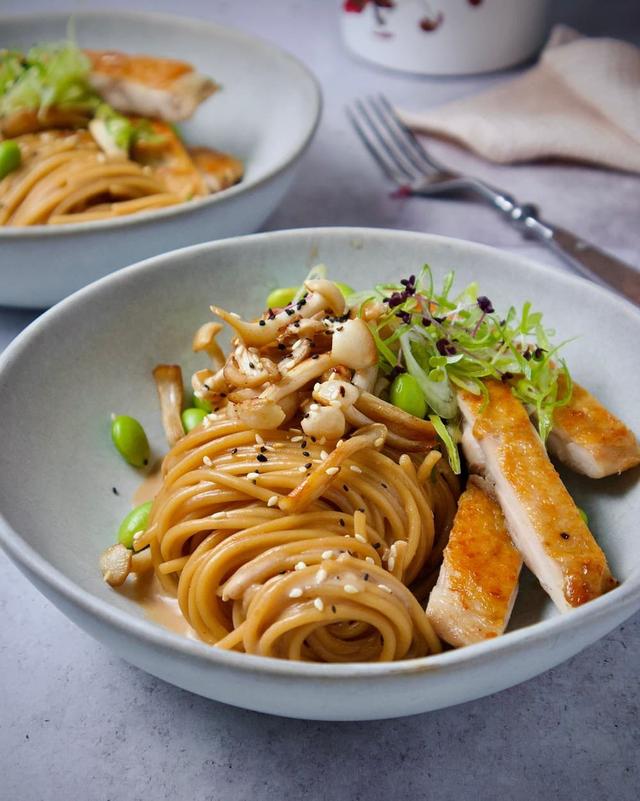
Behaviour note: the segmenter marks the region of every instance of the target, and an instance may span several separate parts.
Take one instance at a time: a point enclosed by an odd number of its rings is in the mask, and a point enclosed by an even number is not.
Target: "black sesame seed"
[[[144,459],[143,464],[145,466],[147,466],[149,462],[148,459]]]
[[[386,483],[382,482],[381,481],[381,486],[386,489],[388,488],[388,485]]]
[[[249,365],[250,369],[255,369],[255,364],[253,362],[249,362]]]
[[[570,534],[564,531],[560,533],[561,538],[565,539],[563,540],[567,540],[570,538]]]
[[[295,312],[296,311],[292,308],[286,308],[285,311],[288,316],[292,316]]]
[[[334,614],[337,613],[337,610],[335,605],[331,605],[331,609]]]
[[[365,582],[369,580],[369,574],[367,573],[365,573],[363,577]]]
[[[282,351],[285,350],[286,350],[286,345],[283,343],[278,343],[277,348]]]
[[[265,453],[267,449],[264,445],[260,447],[260,451],[261,453]]]
[[[260,320],[259,323],[260,326],[264,326],[266,325],[266,321],[264,320]]]
[[[316,437],[315,436],[311,436],[310,438],[313,443],[317,442],[316,441]]]
[[[238,452],[238,448],[236,447],[231,450],[231,454],[234,455]]]
[[[345,523],[344,519],[340,518],[339,521],[339,523],[341,527],[345,527]]]
[[[304,465],[304,466],[307,470],[311,468],[312,466],[312,462],[309,462]]]
[[[349,488],[347,484],[343,484],[343,490],[346,492],[350,491],[349,490]]]
[[[303,448],[303,449],[307,447],[307,441],[305,440],[304,439],[301,443],[301,448]]]
[[[259,453],[256,457],[256,458],[258,461],[263,463],[268,461],[268,459],[263,453]]]
[[[119,495],[119,493],[116,487],[114,487],[116,486],[112,487],[112,491],[114,495]]]
[[[346,391],[343,385],[340,385],[339,389],[339,393],[343,398],[346,394]]]
[[[314,360],[319,358],[319,354],[315,354],[310,358],[314,359]]]
[[[373,546],[376,549],[380,549],[381,545],[380,543],[374,543]]]
[[[308,451],[303,451],[302,454],[303,456],[310,457],[310,452]]]
[[[428,327],[432,324],[432,321],[428,318],[423,316],[422,321],[423,326]]]

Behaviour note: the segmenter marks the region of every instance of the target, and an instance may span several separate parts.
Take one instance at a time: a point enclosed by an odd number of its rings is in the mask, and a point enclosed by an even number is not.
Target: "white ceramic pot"
[[[345,42],[353,53],[367,60],[392,69],[430,75],[447,75],[468,74],[496,70],[522,62],[533,55],[542,45],[547,29],[548,0],[340,0],[340,25]]]

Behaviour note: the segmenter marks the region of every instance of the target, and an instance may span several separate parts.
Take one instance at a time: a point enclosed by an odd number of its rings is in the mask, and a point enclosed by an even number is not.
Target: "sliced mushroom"
[[[245,400],[237,404],[231,403],[227,404],[226,409],[227,416],[231,418],[237,418],[251,428],[264,429],[277,429],[285,419],[285,413],[281,407],[273,401],[260,398],[251,399]]]
[[[357,388],[349,382],[341,380],[328,380],[316,385],[313,391],[313,398],[324,405],[335,405],[341,408],[345,408],[354,404],[357,400],[360,394]]]
[[[102,575],[106,583],[113,587],[117,587],[122,585],[129,574],[131,568],[132,552],[123,545],[119,543],[107,548],[100,556],[99,564]]]
[[[319,293],[325,300],[325,305],[333,312],[335,316],[341,316],[345,313],[346,305],[343,294],[335,283],[327,279],[313,279],[305,281],[304,285],[310,293]]]
[[[326,370],[332,366],[332,358],[331,354],[327,353],[321,355],[316,358],[312,357],[295,366],[281,381],[266,388],[261,394],[262,397],[278,402],[283,398],[292,393],[300,389],[309,382],[320,376]]]
[[[247,348],[242,344],[237,344],[225,365],[223,372],[226,382],[230,385],[236,387],[257,387],[267,382],[279,380],[280,374],[277,366],[272,360],[261,356],[256,349],[251,347]]]
[[[400,452],[407,452],[422,453],[427,452],[432,449],[433,444],[430,440],[426,441],[421,440],[415,437],[409,438],[402,436],[387,427],[386,441],[386,445],[391,448]],[[366,426],[373,425],[375,421],[370,418],[354,405],[344,410],[345,417],[348,423],[355,428],[361,428]]]
[[[378,360],[377,349],[372,335],[366,324],[359,317],[342,322],[335,330],[333,335],[331,353],[335,363],[344,365],[356,371],[376,365]]]
[[[311,404],[308,411],[303,417],[301,421],[301,427],[306,435],[318,438],[326,437],[327,440],[337,440],[344,436],[346,428],[346,420],[343,412],[339,406],[322,406],[318,404]]]
[[[221,368],[215,373],[208,369],[203,369],[194,373],[192,377],[192,387],[195,395],[199,398],[216,401],[221,396],[227,393],[228,387],[224,378],[224,374]]]
[[[369,367],[360,369],[355,371],[351,382],[362,392],[372,392],[377,379],[378,371],[377,363]]]
[[[322,495],[334,480],[339,480],[339,474],[346,460],[362,449],[372,447],[379,449],[383,447],[387,432],[386,426],[379,424],[375,424],[362,430],[355,432],[353,436],[339,444],[329,455],[327,459],[323,461],[310,472],[305,479],[291,493],[280,500],[279,507],[289,514],[294,514],[302,511],[311,503]]]
[[[375,421],[384,423],[393,432],[409,439],[418,439],[433,444],[437,443],[437,436],[432,423],[412,415],[393,405],[367,392],[362,392],[356,404],[356,408]]]
[[[277,366],[279,371],[282,376],[286,375],[290,370],[305,359],[311,353],[311,341],[307,338],[302,338],[295,341],[291,350],[291,355],[279,362]]]
[[[181,368],[177,365],[157,365],[153,372],[160,403],[163,428],[168,441],[171,446],[184,436],[184,431],[181,418],[181,414],[183,402],[183,385]]]
[[[269,316],[257,322],[248,322],[234,314],[218,307],[212,306],[211,310],[232,327],[243,342],[249,346],[261,347],[275,340],[281,329],[298,319],[313,317],[317,313],[324,309],[327,301],[321,293],[312,293],[304,298],[304,303],[300,302],[294,306],[287,307],[273,316]]]
[[[216,369],[222,368],[225,364],[226,358],[221,348],[215,339],[223,327],[220,323],[210,322],[203,325],[197,330],[193,340],[192,346],[193,352],[200,352],[204,351],[208,353]]]

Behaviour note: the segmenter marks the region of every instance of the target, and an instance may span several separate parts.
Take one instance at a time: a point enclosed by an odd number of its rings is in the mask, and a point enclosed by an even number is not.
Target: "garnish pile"
[[[425,265],[418,276],[413,275],[397,284],[383,284],[376,286],[374,293],[358,293],[349,298],[350,306],[366,319],[370,317],[369,324],[377,346],[381,373],[390,381],[401,373],[407,372],[416,379],[427,403],[429,416],[446,446],[453,470],[459,472],[460,466],[457,444],[460,438],[456,387],[488,398],[483,379],[491,378],[509,382],[516,397],[529,407],[535,416],[540,437],[545,441],[552,425],[554,410],[570,401],[572,390],[571,378],[566,363],[555,354],[562,345],[553,346],[550,341],[555,332],[542,326],[542,313],[532,311],[530,302],[525,303],[519,312],[513,305],[503,317],[497,314],[490,299],[480,294],[477,284],[472,282],[459,294],[453,294],[454,272],[446,274],[441,290],[435,289],[431,269]],[[379,303],[378,315],[369,313]]]

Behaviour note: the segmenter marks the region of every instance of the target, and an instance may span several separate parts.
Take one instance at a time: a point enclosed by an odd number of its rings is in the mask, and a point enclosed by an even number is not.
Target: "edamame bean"
[[[146,529],[151,508],[154,501],[147,501],[132,510],[126,515],[121,524],[118,531],[118,542],[131,550],[133,546],[133,538],[135,534]]]
[[[7,175],[18,168],[21,163],[21,152],[18,144],[13,140],[8,139],[0,143],[0,179],[2,179]]]
[[[419,418],[424,418],[427,408],[425,397],[417,381],[412,375],[407,373],[399,375],[395,378],[391,386],[390,395],[391,403],[406,412]]]
[[[345,283],[341,282],[334,282],[339,289],[345,298],[354,293],[356,291],[352,287]]]
[[[298,291],[299,287],[288,287],[284,288],[278,288],[273,290],[268,296],[266,300],[266,304],[267,308],[282,308],[286,306],[291,302]]]
[[[207,414],[205,410],[200,408],[192,407],[193,408],[188,408],[183,411],[181,417],[184,430],[188,433],[201,423]]]
[[[212,407],[210,403],[206,399],[200,398],[194,394],[193,399],[193,407],[203,410],[207,413],[212,413]]]
[[[146,434],[141,424],[134,418],[124,415],[114,417],[111,428],[112,439],[116,448],[127,462],[136,467],[143,467],[149,463],[150,449]]]

